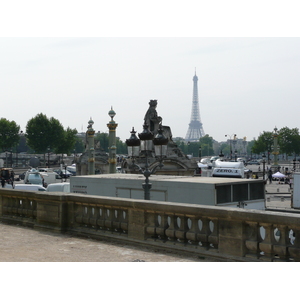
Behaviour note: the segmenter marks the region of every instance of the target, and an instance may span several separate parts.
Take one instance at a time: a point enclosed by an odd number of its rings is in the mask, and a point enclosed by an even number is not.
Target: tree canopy
[[[297,128],[293,128],[291,129],[287,127],[282,127],[278,132],[278,140],[281,154],[282,153],[284,153],[288,155],[295,153],[299,154],[300,150],[300,142],[299,129]]]
[[[69,154],[74,150],[77,139],[76,137],[77,131],[76,129],[72,129],[68,127],[63,133],[63,138],[60,144],[55,148],[55,152],[58,153],[65,154],[63,153]]]
[[[20,126],[15,123],[17,122],[13,121],[10,121],[4,118],[0,118],[0,149],[2,149],[2,151],[11,150],[11,148],[15,147],[19,142],[19,136]]]
[[[274,142],[273,133],[271,132],[264,131],[258,138],[258,139],[254,141],[252,148],[252,152],[258,154],[266,152],[270,153],[272,150],[272,149]]]
[[[46,115],[41,113],[36,116],[28,121],[26,128],[26,134],[27,142],[28,146],[38,153],[45,153],[49,151],[57,153],[70,153],[73,149],[76,142],[76,136],[77,130],[68,128],[65,131],[59,120],[52,117],[49,120]]]

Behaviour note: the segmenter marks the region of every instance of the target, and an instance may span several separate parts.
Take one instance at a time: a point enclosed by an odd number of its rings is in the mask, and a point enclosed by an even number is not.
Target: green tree
[[[213,144],[213,138],[206,134],[205,136],[200,138],[200,143],[202,151],[202,155],[205,156],[210,156],[214,155]]]
[[[77,137],[76,136],[76,141],[74,147],[76,153],[80,153],[84,152],[85,148],[85,146],[81,138]]]
[[[271,132],[265,132],[265,130],[262,134],[261,133],[256,141],[255,139],[251,149],[252,151],[252,153],[259,154],[263,152],[268,152],[269,154],[272,150],[272,147],[274,142],[273,133]]]
[[[127,146],[125,142],[124,144],[124,142],[120,140],[121,139],[117,137],[116,140],[117,154],[127,154]]]
[[[287,127],[283,127],[278,131],[279,137],[278,136],[278,141],[280,148],[280,153],[284,153],[287,155],[291,155],[294,153],[299,153],[299,130],[300,129],[296,128],[291,129]]]
[[[222,143],[220,146],[220,153],[222,152],[223,155],[229,157],[230,155],[230,145],[227,143]]]
[[[58,146],[55,149],[56,154],[66,154],[70,155],[73,151],[77,140],[76,133],[77,135],[77,130],[75,129],[68,128],[64,131],[62,139]]]
[[[19,137],[20,126],[15,123],[17,122],[13,121],[10,121],[4,118],[0,118],[0,149],[2,149],[2,151],[9,150],[14,147],[19,143],[20,135]]]
[[[52,118],[48,119],[46,115],[40,113],[35,117],[31,119],[27,122],[26,129],[26,133],[27,143],[29,147],[33,149],[37,153],[46,153],[49,147],[53,151],[59,146],[64,137],[64,131],[63,127],[60,122],[56,119]]]

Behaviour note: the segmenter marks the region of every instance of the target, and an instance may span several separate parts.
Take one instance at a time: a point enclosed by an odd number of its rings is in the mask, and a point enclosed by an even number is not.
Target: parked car
[[[72,174],[72,173],[67,170],[63,169],[55,169],[54,172],[56,172],[59,176],[60,174],[61,178],[68,178],[73,175]]]
[[[250,160],[252,161],[248,161],[247,164],[250,165],[260,165],[260,162],[256,160]]]

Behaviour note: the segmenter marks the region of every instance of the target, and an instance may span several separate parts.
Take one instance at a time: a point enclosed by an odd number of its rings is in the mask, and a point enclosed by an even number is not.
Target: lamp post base
[[[150,190],[152,186],[152,184],[150,183],[143,183],[142,186],[144,190],[144,200],[150,200]]]

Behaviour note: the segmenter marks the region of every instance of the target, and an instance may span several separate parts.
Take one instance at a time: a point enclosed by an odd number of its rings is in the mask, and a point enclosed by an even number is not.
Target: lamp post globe
[[[154,137],[154,134],[147,128],[149,127],[145,122],[143,126],[143,131],[140,133],[138,135],[141,141],[141,151],[145,151],[146,153],[146,155],[148,151],[152,151],[152,141]]]
[[[157,135],[155,137],[153,140],[153,141],[155,152],[156,157],[160,157],[161,158],[166,156],[167,154],[167,150],[168,138],[166,138],[163,134],[163,130],[161,124],[160,124]]]
[[[131,132],[131,135],[129,139],[126,139],[125,143],[126,143],[128,151],[128,156],[134,159],[134,157],[138,157],[139,156],[140,146],[141,142],[136,135],[136,132],[133,127]]]

